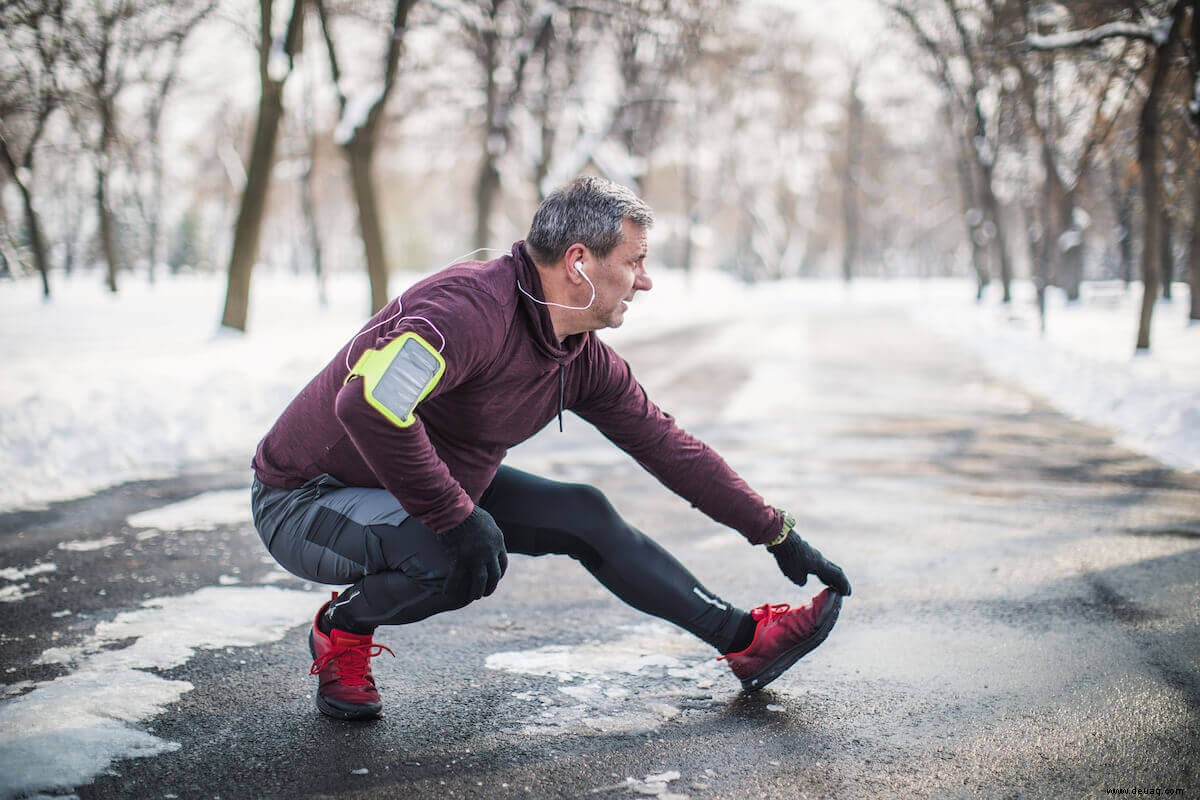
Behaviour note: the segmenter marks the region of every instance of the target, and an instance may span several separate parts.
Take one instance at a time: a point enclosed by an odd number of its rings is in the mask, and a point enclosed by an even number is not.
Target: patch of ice
[[[689,796],[685,794],[674,793],[670,791],[669,783],[682,777],[678,771],[669,771],[655,775],[647,775],[642,781],[631,778],[626,778],[626,785],[631,790],[641,795],[658,797],[662,800],[689,800]]]
[[[73,552],[86,552],[99,550],[122,543],[122,539],[114,536],[109,536],[98,539],[92,540],[75,540],[58,543],[58,550]]]
[[[28,591],[31,586],[27,583],[8,585],[0,589],[0,602],[7,603],[17,602],[39,593],[36,591]]]
[[[528,650],[492,654],[486,661],[486,667],[520,674],[552,677],[558,682],[557,691],[550,696],[514,696],[514,700],[539,703],[528,711],[520,732],[535,735],[550,735],[590,733],[629,734],[649,732],[684,713],[679,704],[682,697],[695,708],[712,699],[708,690],[723,670],[704,645],[687,634],[656,622],[629,628],[623,637],[610,642],[590,642],[574,646],[549,646]]]
[[[52,562],[45,562],[32,565],[28,567],[20,568],[11,567],[0,569],[0,578],[11,581],[19,581],[32,576],[53,572],[57,571],[57,565]]]
[[[251,523],[251,514],[249,492],[245,489],[206,492],[183,501],[133,515],[128,518],[127,523],[133,527],[163,530],[212,530],[219,526]]]
[[[110,622],[101,623],[81,647],[51,649],[42,654],[43,663],[78,663],[75,672],[40,684],[20,697],[0,702],[0,797],[24,796],[38,792],[62,792],[91,781],[118,759],[152,756],[177,750],[180,746],[136,728],[136,723],[159,714],[193,687],[188,682],[164,679],[146,670],[165,670],[185,664],[199,649],[252,646],[280,639],[291,628],[303,622],[316,599],[313,593],[266,587],[207,587],[191,594],[147,601],[140,610],[123,613]],[[134,643],[117,650],[103,649],[129,638]]]

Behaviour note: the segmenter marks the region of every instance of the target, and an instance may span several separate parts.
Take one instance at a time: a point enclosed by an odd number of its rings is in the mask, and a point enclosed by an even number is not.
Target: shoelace
[[[338,644],[334,649],[315,660],[310,668],[310,675],[316,675],[332,662],[336,662],[334,666],[342,683],[347,686],[361,686],[369,683],[366,677],[369,667],[369,659],[380,656],[385,650],[395,658],[395,653],[389,647],[375,643],[364,643],[355,645]]]
[[[766,604],[756,608],[751,611],[751,615],[756,621],[769,623],[787,614],[791,611],[790,604]]]

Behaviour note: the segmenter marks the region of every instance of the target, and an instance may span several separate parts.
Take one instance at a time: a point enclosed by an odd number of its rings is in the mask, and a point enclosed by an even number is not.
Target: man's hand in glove
[[[453,560],[450,572],[443,586],[443,592],[449,593],[463,587],[472,601],[493,593],[507,568],[508,560],[502,532],[490,514],[477,505],[468,517],[458,525],[443,534],[441,539]]]
[[[799,586],[805,585],[810,574],[815,574],[824,584],[843,596],[850,596],[851,587],[842,569],[826,559],[814,548],[802,539],[795,531],[791,531],[781,543],[768,547],[785,576]]]

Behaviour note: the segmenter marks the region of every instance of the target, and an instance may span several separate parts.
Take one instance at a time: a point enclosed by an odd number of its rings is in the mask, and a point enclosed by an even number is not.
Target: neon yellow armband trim
[[[346,378],[346,383],[357,376],[363,378],[364,397],[370,405],[398,427],[408,427],[416,422],[415,408],[437,385],[445,371],[446,363],[442,355],[417,333],[406,332],[380,349],[369,349],[364,351]]]

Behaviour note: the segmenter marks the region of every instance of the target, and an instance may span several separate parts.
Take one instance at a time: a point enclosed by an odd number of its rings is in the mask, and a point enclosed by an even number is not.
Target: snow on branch
[[[1161,47],[1168,37],[1173,20],[1168,16],[1154,24],[1146,25],[1123,22],[1113,22],[1091,29],[1051,34],[1030,34],[1024,42],[1031,50],[1049,50],[1096,46],[1108,38],[1127,38],[1140,39]]]
[[[348,144],[354,137],[358,129],[365,125],[374,108],[385,100],[386,93],[383,85],[370,85],[357,91],[344,87],[344,81],[338,87],[343,96],[348,98],[343,108],[342,113],[333,135],[334,142],[340,145]]]

